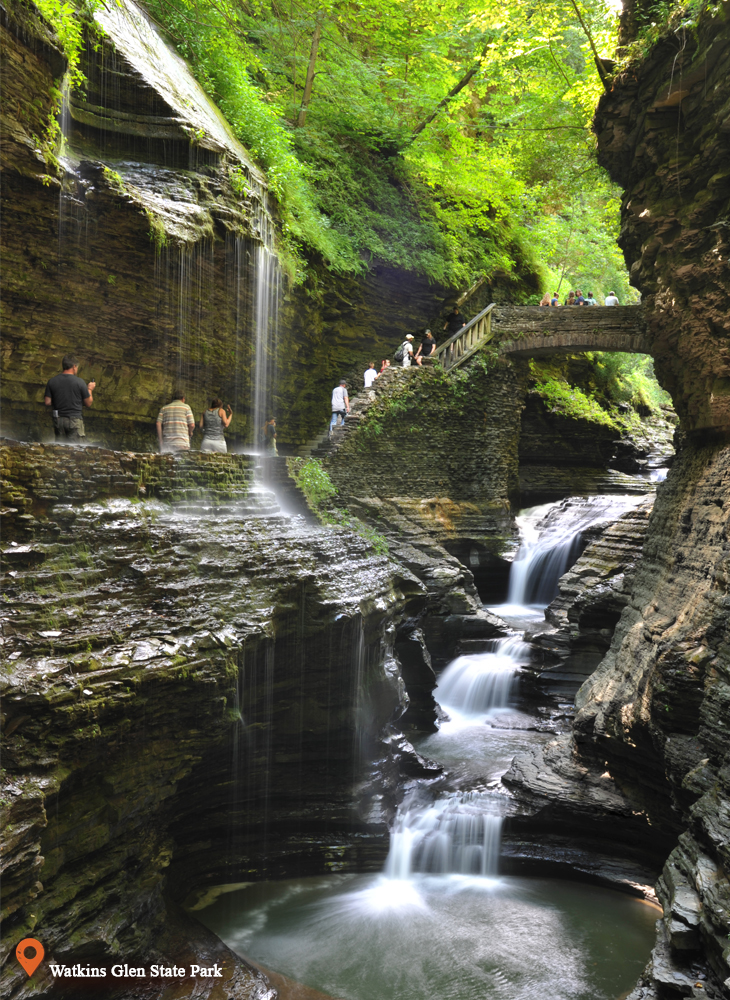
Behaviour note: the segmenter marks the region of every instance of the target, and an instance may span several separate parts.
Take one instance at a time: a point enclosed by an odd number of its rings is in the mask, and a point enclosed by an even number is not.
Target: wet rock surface
[[[408,704],[393,648],[392,618],[415,616],[426,602],[424,587],[413,575],[383,556],[369,556],[360,537],[280,516],[272,496],[263,496],[264,512],[251,510],[251,488],[239,501],[187,500],[178,505],[115,495],[123,463],[156,459],[56,446],[26,448],[34,491],[47,471],[45,507],[22,525],[22,539],[4,539],[3,677],[4,753],[4,959],[21,938],[41,929],[47,954],[58,961],[123,956],[153,960],[153,942],[168,921],[167,901],[209,884],[380,863],[396,786],[403,771],[420,773],[419,759],[393,727]],[[60,459],[77,482],[88,461],[96,467],[96,500],[50,497]],[[6,486],[18,497],[25,489],[17,444],[5,466]],[[28,993],[15,961],[3,965],[4,992],[19,997]],[[261,982],[253,977],[235,996],[257,997]],[[209,469],[215,494],[215,463],[199,462],[199,478]],[[135,479],[121,475],[123,493]]]
[[[572,701],[578,688],[593,672],[609,649],[614,631],[623,610],[629,602],[633,579],[642,550],[655,497],[651,495],[637,507],[623,514],[617,521],[598,533],[599,537],[589,543],[577,561],[559,580],[559,594],[546,609],[545,616],[550,628],[532,633],[530,639],[545,657],[544,663],[534,671],[537,684],[545,690]]]

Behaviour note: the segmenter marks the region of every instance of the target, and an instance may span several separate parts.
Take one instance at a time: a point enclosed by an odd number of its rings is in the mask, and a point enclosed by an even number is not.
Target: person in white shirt
[[[414,351],[412,342],[414,338],[412,334],[408,334],[401,346],[403,352],[402,367],[406,368],[411,366]]]
[[[340,419],[343,426],[344,426],[346,415],[350,410],[349,398],[346,387],[346,381],[343,379],[333,391],[331,400],[332,416],[328,434],[330,437],[334,427],[338,425]]]
[[[377,377],[379,373],[378,373],[375,367],[375,363],[374,362],[369,365],[369,368],[365,371],[364,376],[364,384],[365,388],[370,388]]]
[[[615,306],[619,305],[619,300],[616,296],[614,291],[611,291],[605,299],[605,306]]]

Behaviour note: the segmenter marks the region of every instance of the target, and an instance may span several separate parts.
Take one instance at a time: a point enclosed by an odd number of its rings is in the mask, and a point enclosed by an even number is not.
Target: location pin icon
[[[30,978],[44,958],[44,947],[37,939],[31,938],[25,938],[17,945],[16,952],[16,957],[26,972]]]

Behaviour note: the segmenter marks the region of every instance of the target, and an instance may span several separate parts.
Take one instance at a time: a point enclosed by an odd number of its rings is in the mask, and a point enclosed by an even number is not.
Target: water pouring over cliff
[[[508,604],[546,607],[556,595],[558,580],[577,559],[593,533],[597,532],[640,503],[643,497],[635,495],[600,495],[586,498],[577,497],[524,510],[516,519],[521,539],[521,544],[511,568],[509,583]]]

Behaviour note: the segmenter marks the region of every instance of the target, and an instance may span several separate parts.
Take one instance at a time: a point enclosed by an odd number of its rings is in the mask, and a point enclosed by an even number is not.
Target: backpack
[[[402,362],[404,357],[404,348],[402,344],[396,351],[394,355],[394,360],[397,362]]]

